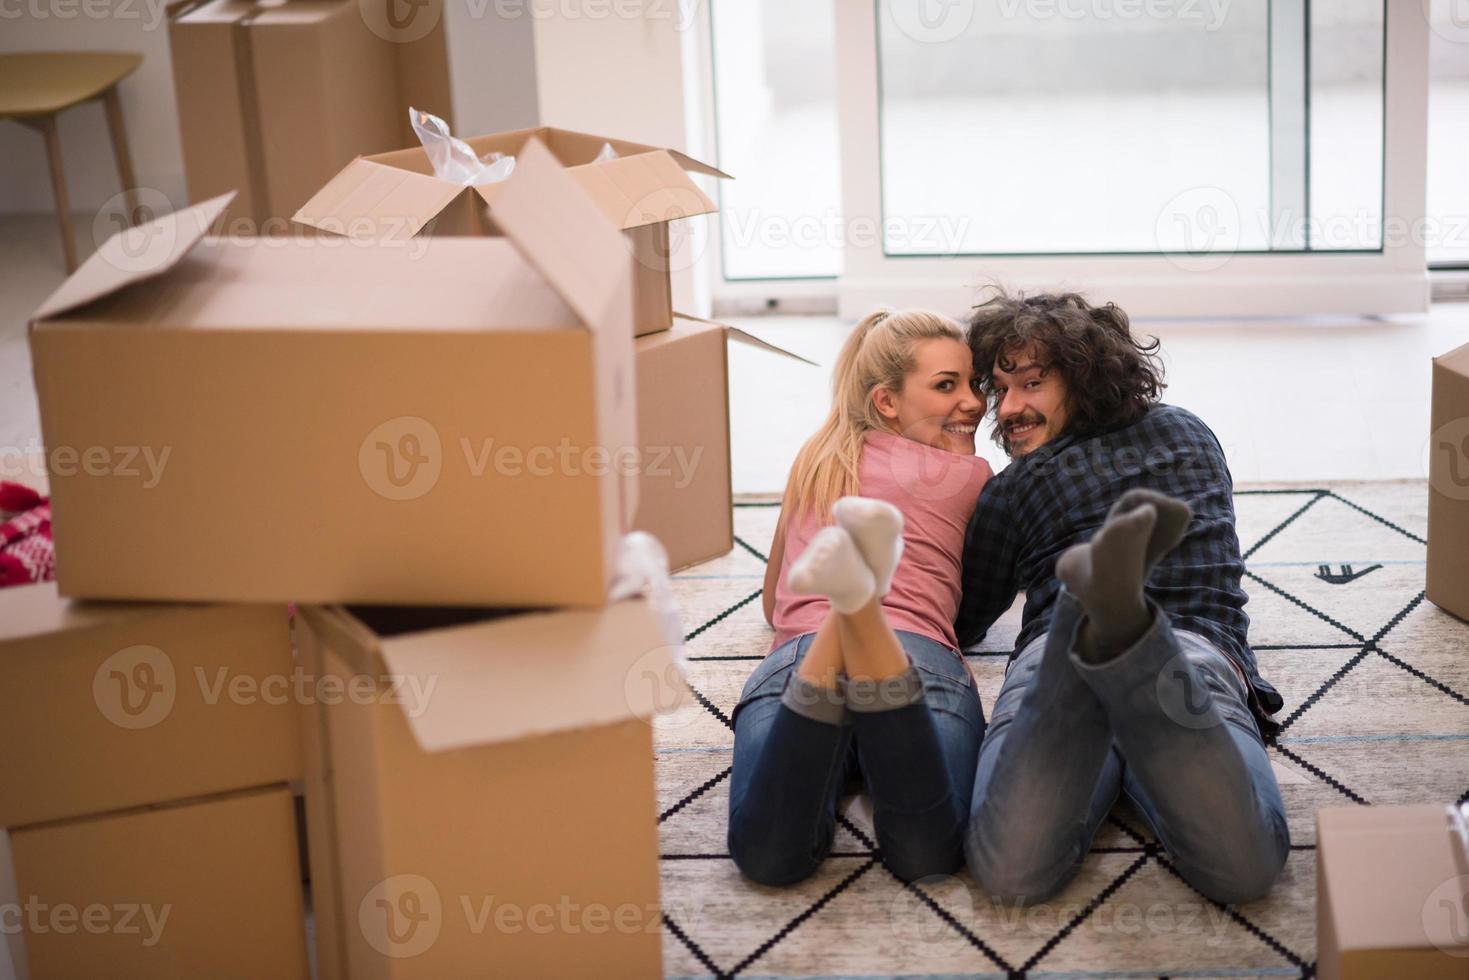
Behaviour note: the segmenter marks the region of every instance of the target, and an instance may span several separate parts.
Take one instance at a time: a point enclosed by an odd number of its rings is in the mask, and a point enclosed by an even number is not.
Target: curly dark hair
[[[1135,423],[1159,398],[1165,386],[1157,338],[1145,342],[1131,336],[1127,314],[1113,303],[1093,307],[1077,292],[1011,295],[1000,289],[994,296],[975,307],[968,328],[968,342],[974,357],[974,367],[990,403],[990,418],[995,419],[999,409],[993,372],[997,364],[1003,370],[1014,368],[1014,356],[1034,343],[1040,358],[1059,374],[1067,389],[1067,434],[1089,436]],[[1000,426],[995,426],[994,441],[1009,450]]]

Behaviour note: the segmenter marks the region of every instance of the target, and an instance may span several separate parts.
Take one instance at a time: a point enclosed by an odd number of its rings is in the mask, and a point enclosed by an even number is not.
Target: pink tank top
[[[983,486],[993,474],[989,463],[981,457],[957,455],[880,429],[867,431],[858,467],[860,495],[890,502],[904,514],[904,550],[889,592],[881,604],[890,627],[917,633],[957,650],[953,624],[961,593],[962,552],[966,529]],[[833,523],[828,514],[821,520],[811,513],[787,524],[773,617],[776,633],[771,650],[800,635],[817,631],[830,609],[825,596],[793,594],[787,586],[789,568],[822,525]]]

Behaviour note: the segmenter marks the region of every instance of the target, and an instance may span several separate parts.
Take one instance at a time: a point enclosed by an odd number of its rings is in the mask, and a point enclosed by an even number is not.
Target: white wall
[[[143,53],[143,64],[120,88],[131,155],[139,186],[156,189],[173,201],[184,201],[184,181],[163,0],[88,0],[85,4],[56,0],[0,0],[0,52],[63,50],[107,50]],[[59,125],[67,184],[73,210],[92,212],[121,190],[102,104],[90,103],[61,113]],[[44,142],[39,133],[8,120],[0,122],[0,213],[53,211],[54,207]]]
[[[534,10],[535,71],[541,124],[617,137],[683,151],[699,159],[713,162],[712,145],[701,128],[696,74],[700,0],[545,0],[527,6]],[[700,315],[708,315],[710,276],[706,261],[711,216],[684,219],[689,234],[676,236],[678,252],[670,259],[674,310]],[[708,178],[699,178],[713,197],[714,189]]]

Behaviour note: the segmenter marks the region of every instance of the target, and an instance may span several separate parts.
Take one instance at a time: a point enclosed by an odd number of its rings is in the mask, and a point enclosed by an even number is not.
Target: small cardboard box
[[[295,670],[285,606],[247,605],[194,606],[80,603],[61,599],[53,582],[0,590],[0,745],[6,746],[4,777],[0,781],[0,826],[14,827],[302,778],[302,712],[289,695]]]
[[[661,976],[658,848],[651,715],[674,707],[684,692],[680,657],[652,600],[634,597],[593,610],[507,614],[486,619],[484,611],[389,608],[302,607],[301,651],[310,671],[361,695],[320,705],[308,733],[307,808],[321,978],[433,978],[451,976]]]
[[[813,363],[766,342],[738,328],[676,313],[673,328],[639,337],[635,344],[638,385],[638,424],[643,463],[639,492],[639,505],[633,527],[654,535],[667,550],[670,568],[677,570],[727,553],[734,546],[730,451],[727,340],[733,340],[807,363]]]
[[[339,238],[198,240],[227,201],[206,202],[110,239],[35,315],[29,339],[48,455],[61,594],[89,598],[592,606],[604,604],[618,541],[636,509],[636,405],[631,328],[631,259],[615,229],[540,145],[532,143],[498,200],[507,238],[364,243]]]
[[[32,980],[90,977],[173,977],[306,978],[310,975],[302,893],[297,864],[297,838],[291,794],[283,785],[14,830],[8,833],[14,876],[7,889],[15,896],[19,922],[7,917],[7,933],[18,924],[25,967]]]
[[[1387,980],[1406,976],[1426,980],[1466,980],[1469,976],[1469,898],[1469,851],[1451,807],[1442,805],[1327,808],[1317,811],[1317,975],[1324,980]]]
[[[233,234],[281,234],[291,231],[290,216],[336,171],[356,156],[399,145],[405,136],[409,89],[430,109],[447,95],[447,69],[442,26],[410,44],[389,44],[389,32],[366,23],[367,6],[348,0],[293,0],[287,3],[250,0],[211,0],[179,7],[170,21],[169,31],[186,177],[194,202],[239,190],[226,222]],[[415,9],[414,17],[430,16]]]
[[[635,257],[634,328],[637,336],[669,328],[672,323],[669,221],[716,211],[718,206],[689,178],[689,172],[727,178],[723,172],[674,150],[545,126],[480,136],[465,141],[479,157],[494,151],[518,157],[530,139],[543,140],[609,220],[625,231],[629,248]],[[296,213],[294,220],[320,230],[359,238],[410,237],[414,235],[491,235],[500,233],[498,198],[506,184],[492,183],[467,187],[437,178],[424,148],[412,148],[360,157],[346,166]],[[604,146],[610,146],[618,156],[598,160]]]
[[[1434,360],[1432,385],[1426,598],[1462,619],[1469,620],[1469,343]]]

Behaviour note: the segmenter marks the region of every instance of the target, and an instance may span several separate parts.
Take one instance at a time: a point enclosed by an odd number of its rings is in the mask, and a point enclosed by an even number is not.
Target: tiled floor
[[[1238,482],[1426,478],[1430,358],[1469,341],[1469,304],[1441,304],[1424,316],[1351,319],[1138,322],[1135,329],[1162,339],[1170,384],[1166,399],[1195,411],[1214,428],[1227,452]],[[779,491],[800,442],[818,426],[829,405],[830,366],[850,326],[832,317],[769,317],[737,321],[745,328],[824,365],[817,368],[736,343],[730,347],[734,490],[738,493]],[[0,477],[40,484],[39,428],[25,335],[27,317],[64,278],[53,217],[44,214],[0,217]],[[78,215],[79,249],[90,252],[90,217]],[[1004,458],[986,439],[980,449],[998,469]]]

